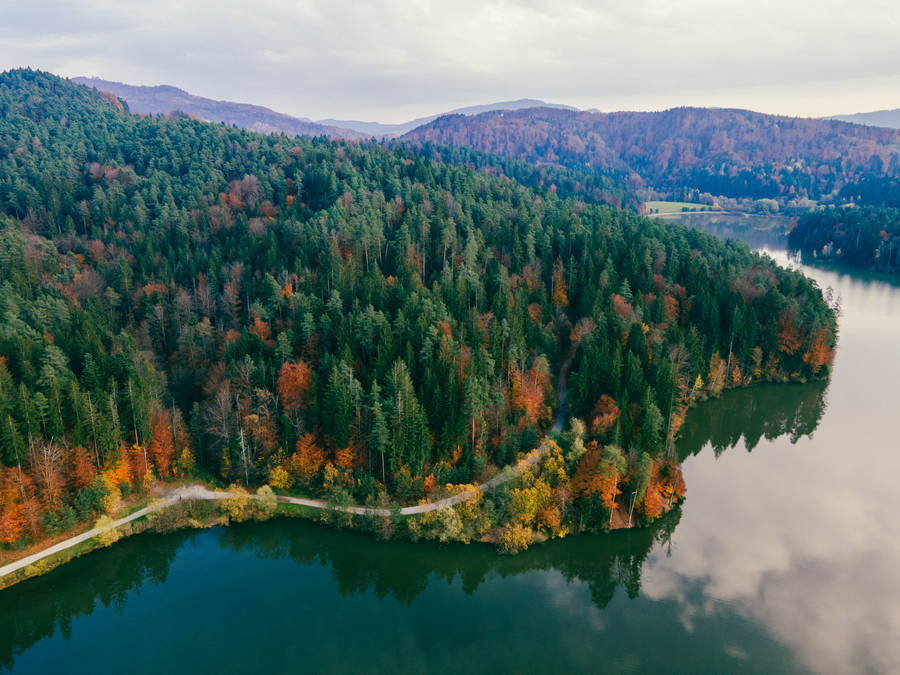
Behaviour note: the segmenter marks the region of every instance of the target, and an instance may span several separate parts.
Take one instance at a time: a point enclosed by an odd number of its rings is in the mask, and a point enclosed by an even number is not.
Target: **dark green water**
[[[292,520],[208,531],[135,537],[0,593],[0,668],[24,673],[336,671],[439,672],[900,672],[900,397],[900,288],[863,277],[803,268],[842,301],[841,339],[831,383],[755,387],[726,395],[691,411],[680,442],[688,493],[684,506],[651,529],[549,543],[512,558],[496,556],[490,548],[381,542]]]

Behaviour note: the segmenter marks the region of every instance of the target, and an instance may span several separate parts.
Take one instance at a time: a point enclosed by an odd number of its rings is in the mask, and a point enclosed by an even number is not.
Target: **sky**
[[[682,105],[733,107],[800,116],[817,116],[900,107],[900,4],[894,0],[598,0],[378,0],[246,0],[240,3],[217,0],[0,0],[0,70],[27,65],[69,77],[84,75],[141,85],[170,84],[201,96],[264,105],[296,116],[400,122],[453,108],[526,97],[602,110],[657,110]]]

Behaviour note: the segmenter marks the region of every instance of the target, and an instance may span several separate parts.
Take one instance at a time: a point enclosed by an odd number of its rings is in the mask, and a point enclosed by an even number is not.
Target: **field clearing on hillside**
[[[706,204],[675,201],[649,201],[645,203],[648,213],[652,215],[658,214],[662,215],[674,213],[699,211],[714,212],[723,211],[717,207]]]

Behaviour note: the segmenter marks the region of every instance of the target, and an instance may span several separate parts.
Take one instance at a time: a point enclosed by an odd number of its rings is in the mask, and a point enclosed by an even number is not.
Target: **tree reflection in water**
[[[74,619],[91,614],[98,606],[123,607],[131,594],[164,584],[181,548],[188,542],[212,549],[205,557],[227,566],[229,558],[215,548],[265,559],[292,559],[301,568],[320,567],[328,569],[339,594],[346,597],[370,593],[409,605],[432,584],[459,582],[464,593],[471,596],[489,578],[505,579],[533,571],[556,572],[569,582],[585,582],[597,609],[607,607],[620,586],[630,599],[640,596],[642,566],[651,550],[667,546],[682,515],[677,509],[648,528],[605,535],[576,537],[537,546],[517,556],[499,556],[489,546],[448,546],[402,541],[379,542],[364,534],[334,531],[307,522],[282,520],[197,532],[138,536],[73,561],[43,577],[29,580],[0,592],[0,668],[11,669],[17,654],[58,632],[68,639]],[[717,455],[743,439],[749,451],[763,438],[773,439],[787,434],[792,441],[814,432],[824,412],[826,382],[803,385],[765,385],[726,393],[721,398],[703,403],[688,415],[678,446],[681,458],[700,452],[709,442]]]
[[[763,384],[744,389],[729,391],[720,398],[703,402],[689,413],[682,427],[677,449],[681,459],[698,454],[707,444],[711,444],[716,456],[738,444],[742,437],[748,451],[752,451],[762,439],[773,440],[787,434],[792,444],[804,436],[812,436],[821,420],[827,405],[825,397],[828,381],[819,381],[805,384]]]

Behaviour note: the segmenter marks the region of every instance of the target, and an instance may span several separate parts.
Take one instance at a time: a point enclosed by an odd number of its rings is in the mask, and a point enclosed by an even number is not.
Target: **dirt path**
[[[199,486],[189,486],[182,488],[178,488],[161,500],[119,519],[114,521],[112,525],[106,528],[96,527],[83,533],[60,542],[39,552],[0,567],[0,578],[56,553],[68,549],[92,538],[109,529],[123,525],[142,517],[152,512],[168,506],[182,498],[195,498],[196,488],[200,488],[205,492],[210,492]]]
[[[109,529],[121,526],[182,500],[221,500],[241,496],[225,491],[213,491],[202,485],[195,484],[177,488],[152,504],[115,521],[108,528],[97,527],[65,540],[36,553],[10,563],[0,568],[0,579],[54,554],[71,548],[96,536]],[[425,513],[448,507],[473,498],[478,494],[505,483],[539,461],[549,449],[549,437],[543,443],[509,470],[502,471],[495,477],[467,491],[428,503],[400,508],[399,515],[412,515]],[[390,509],[359,506],[333,506],[323,500],[285,496],[277,496],[278,502],[300,505],[321,510],[331,509],[359,515],[382,517],[392,516],[395,512]],[[245,495],[255,499],[256,495]]]
[[[575,354],[569,356],[560,368],[558,392],[558,415],[550,436],[546,437],[540,445],[517,463],[508,467],[486,482],[458,494],[427,503],[399,509],[399,515],[414,515],[435,511],[473,498],[509,481],[540,461],[550,448],[550,439],[561,432],[565,418],[567,391],[567,374]],[[95,528],[60,542],[39,552],[0,567],[0,579],[47,557],[75,546],[98,535],[107,529],[121,526],[181,500],[221,500],[238,496],[228,492],[210,490],[203,485],[195,484],[177,488],[152,504],[115,521],[107,528]],[[278,502],[299,505],[321,510],[332,509],[359,515],[385,517],[394,516],[395,510],[360,506],[332,506],[323,500],[284,496],[277,496]]]

